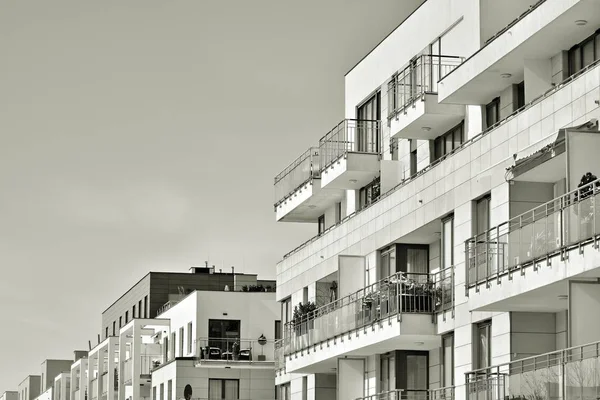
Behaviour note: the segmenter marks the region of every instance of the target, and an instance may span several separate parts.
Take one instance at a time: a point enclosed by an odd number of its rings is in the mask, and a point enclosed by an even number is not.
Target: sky
[[[28,374],[39,374],[43,359],[71,359],[75,349],[86,349],[100,332],[101,312],[149,271],[185,271],[206,261],[216,266],[275,279],[275,263],[287,252],[316,233],[315,225],[275,223],[273,177],[343,118],[343,75],[410,13],[400,0],[194,0],[184,1],[4,0],[0,12],[0,312],[0,393],[14,389]]]

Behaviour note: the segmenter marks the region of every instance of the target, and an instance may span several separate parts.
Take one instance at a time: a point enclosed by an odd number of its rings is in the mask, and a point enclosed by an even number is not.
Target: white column
[[[337,373],[337,399],[342,400],[359,398],[364,396],[364,387],[365,361],[364,359],[339,358],[338,360]]]

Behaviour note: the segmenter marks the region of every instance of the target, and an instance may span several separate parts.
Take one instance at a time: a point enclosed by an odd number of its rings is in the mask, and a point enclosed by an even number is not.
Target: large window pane
[[[591,39],[583,44],[582,45],[582,68],[587,66],[591,64],[594,60],[594,41],[595,40]]]
[[[453,335],[448,335],[443,338],[443,387],[448,387],[454,385],[454,346]]]
[[[428,250],[423,249],[407,248],[407,273],[428,273]]]
[[[442,247],[443,257],[443,268],[448,268],[453,265],[453,216],[443,221],[442,225],[443,237]]]
[[[491,364],[491,322],[486,322],[478,325],[478,347],[477,351],[478,363],[477,368],[488,368]]]
[[[423,390],[428,389],[427,376],[428,371],[427,360],[427,356],[423,355],[407,355],[406,359],[407,361],[407,389],[411,390]]]

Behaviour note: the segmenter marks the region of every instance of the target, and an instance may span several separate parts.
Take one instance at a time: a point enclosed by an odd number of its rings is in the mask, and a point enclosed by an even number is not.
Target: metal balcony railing
[[[446,387],[437,389],[423,390],[397,389],[396,390],[384,391],[379,393],[358,398],[355,400],[453,400],[455,397],[454,387]]]
[[[466,375],[467,400],[542,399],[566,399],[595,400],[600,397],[600,341],[589,344],[551,352],[469,372]]]
[[[453,310],[454,302],[454,269],[452,267],[434,274],[424,273],[407,273],[399,272],[389,277],[349,295],[321,307],[284,325],[284,354],[290,354],[343,334],[369,325],[391,317],[396,317],[400,322],[403,313],[422,314],[431,314],[434,321],[434,314],[447,310]]]
[[[380,121],[374,120],[367,120],[345,119],[319,140],[320,164],[322,171],[343,156],[350,152],[381,154],[381,126]]]
[[[273,363],[275,361],[274,344],[274,340],[260,339],[216,338],[196,338],[195,345],[197,360],[201,363],[214,361],[254,363],[261,362],[269,362]]]
[[[158,316],[165,312],[180,302],[180,300],[169,300],[162,306],[157,310],[157,314],[156,315]]]
[[[467,264],[466,275],[466,290],[484,282],[488,285],[491,279],[499,279],[502,275],[562,252],[590,240],[600,234],[600,180],[596,180],[507,221],[484,233],[468,239],[465,243]]]
[[[456,56],[432,55],[421,55],[410,62],[408,66],[393,76],[391,81],[388,84],[388,117],[391,118],[402,112],[418,100],[422,99],[425,94],[436,94],[438,89],[438,81],[463,62],[465,58]]]
[[[311,147],[300,156],[280,173],[274,178],[275,200],[275,207],[285,200],[300,187],[312,179],[320,177],[320,157],[319,148],[315,147]]]
[[[319,234],[314,236],[290,251],[283,256],[284,259],[299,251],[315,241],[324,240],[327,234],[346,222],[369,209],[370,207],[391,195],[406,185],[423,175],[427,174],[431,170],[464,149],[477,142],[501,126],[516,118],[520,114],[525,111],[540,103],[554,94],[564,88],[578,78],[589,73],[592,75],[595,68],[600,66],[600,60],[597,60],[576,73],[570,76],[544,93],[502,119],[465,142],[451,152],[437,159],[424,168],[408,178],[403,180],[395,186],[380,195],[379,198],[368,206],[358,210],[342,219]]]

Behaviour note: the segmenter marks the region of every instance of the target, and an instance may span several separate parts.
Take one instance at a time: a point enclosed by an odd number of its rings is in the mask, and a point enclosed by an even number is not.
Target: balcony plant
[[[305,303],[300,303],[294,307],[293,316],[292,320],[296,334],[298,335],[302,334],[302,327],[304,326],[305,330],[308,329],[313,329],[314,325],[314,320],[311,318],[313,313],[317,309],[315,303],[309,301]]]

